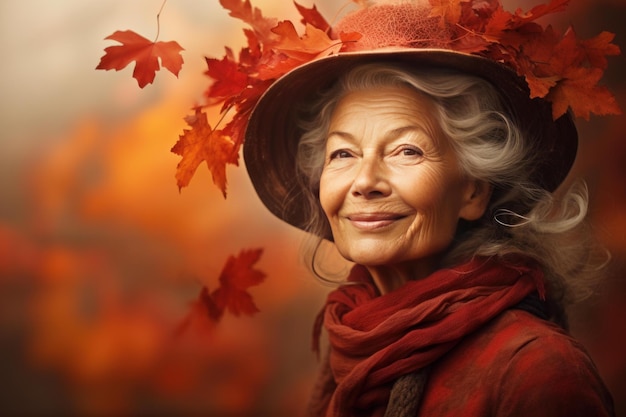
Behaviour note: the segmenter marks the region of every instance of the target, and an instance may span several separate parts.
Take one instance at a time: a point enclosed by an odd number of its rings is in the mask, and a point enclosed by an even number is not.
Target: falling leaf
[[[218,308],[206,287],[202,287],[199,296],[191,305],[187,314],[176,329],[174,333],[178,336],[192,328],[199,333],[206,335],[210,334],[223,315],[223,311]]]
[[[198,166],[205,161],[212,175],[213,181],[220,189],[225,197],[227,184],[225,169],[227,164],[238,165],[238,151],[231,139],[220,130],[213,130],[208,123],[206,114],[197,108],[195,115],[186,118],[187,123],[191,126],[191,130],[185,130],[171,151],[183,157],[177,166],[176,178],[179,190],[188,185]]]
[[[162,42],[163,41],[153,42],[130,30],[116,32],[104,39],[116,40],[122,44],[105,48],[105,53],[96,69],[110,70],[114,68],[117,72],[135,61],[133,76],[137,81],[141,89],[148,84],[152,83],[158,70],[160,69],[159,58],[162,66],[178,77],[184,61],[180,53],[184,50],[176,41]]]
[[[203,286],[198,297],[192,304],[188,312],[175,331],[177,337],[193,328],[197,332],[207,335],[211,333],[217,323],[222,319],[224,312],[228,310],[235,315],[251,315],[259,311],[254,302],[252,297],[247,291],[249,287],[257,285],[263,282],[266,274],[254,267],[262,255],[263,249],[254,249],[250,250],[242,250],[238,256],[229,256],[220,274],[219,279],[220,286],[214,291],[210,293],[207,287]]]
[[[218,308],[229,311],[236,316],[242,315],[251,315],[259,311],[254,302],[251,295],[247,291],[249,287],[257,285],[263,282],[265,278],[265,274],[261,271],[253,268],[258,261],[263,251],[262,249],[255,249],[253,250],[244,250],[236,257],[229,257],[220,275],[220,287],[213,294],[213,298]]]

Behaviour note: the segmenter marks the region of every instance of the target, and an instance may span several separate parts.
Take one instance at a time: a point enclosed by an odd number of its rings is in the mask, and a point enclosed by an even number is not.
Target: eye
[[[412,146],[406,146],[400,149],[400,153],[404,156],[423,156],[424,154],[422,150],[416,147]]]
[[[351,153],[344,149],[340,149],[335,151],[330,154],[330,160],[334,159],[349,158],[352,156]]]

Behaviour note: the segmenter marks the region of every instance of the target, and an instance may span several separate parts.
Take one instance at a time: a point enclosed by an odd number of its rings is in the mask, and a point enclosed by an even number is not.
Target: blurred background
[[[161,16],[160,41],[177,40],[184,48],[185,63],[178,79],[164,70],[157,73],[155,83],[139,90],[129,67],[119,72],[94,70],[106,47],[115,43],[103,39],[115,31],[130,29],[152,40],[156,33],[156,15],[163,0],[55,0],[3,0],[0,4],[0,316],[0,415],[158,416],[296,416],[302,413],[318,362],[310,349],[312,324],[328,290],[315,280],[299,259],[300,232],[272,217],[256,198],[243,168],[228,167],[229,195],[226,201],[213,183],[205,166],[201,166],[189,186],[179,193],[173,174],[180,157],[169,152],[185,125],[184,119],[207,86],[204,56],[222,58],[224,44],[238,49],[244,42],[241,23],[229,17],[216,0],[169,0]],[[582,142],[573,175],[587,179],[592,196],[591,217],[598,237],[615,256],[597,296],[572,309],[572,332],[587,347],[614,396],[618,415],[626,413],[626,118],[621,116],[578,121]],[[266,282],[249,290],[261,312],[249,318],[226,314],[218,324],[203,319],[193,308],[202,288],[216,289],[220,272],[228,257],[254,248],[265,248],[257,267],[267,274]],[[606,29],[617,34],[616,43],[626,49],[625,0],[577,0],[554,23],[562,29],[571,22],[580,37],[588,38]],[[622,108],[626,108],[625,57],[612,57],[604,81],[615,93]],[[266,16],[295,21],[298,17],[290,0],[255,0]],[[316,1],[321,12],[330,20],[340,7],[334,0]],[[504,1],[509,8],[531,8],[538,1]],[[186,318],[191,324],[183,333],[176,331]]]

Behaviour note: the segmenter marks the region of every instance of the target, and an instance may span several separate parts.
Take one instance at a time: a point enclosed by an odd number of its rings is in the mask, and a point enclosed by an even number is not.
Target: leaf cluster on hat
[[[205,93],[206,103],[195,110],[199,115],[206,107],[220,106],[220,118],[203,141],[230,139],[235,155],[244,144],[244,159],[253,184],[262,201],[277,216],[300,228],[304,221],[298,203],[286,205],[286,201],[293,202],[297,189],[294,159],[300,132],[296,125],[294,110],[300,102],[308,100],[322,87],[332,82],[342,73],[363,62],[382,59],[413,64],[446,67],[482,77],[494,84],[524,129],[528,129],[543,146],[543,166],[537,171],[546,178],[537,180],[547,189],[554,190],[569,171],[576,154],[577,138],[573,117],[589,118],[590,114],[605,115],[622,113],[607,87],[598,84],[607,66],[607,56],[620,54],[620,48],[612,43],[614,35],[605,31],[590,40],[579,40],[571,27],[561,33],[550,25],[542,26],[536,19],[564,10],[569,0],[553,0],[528,10],[505,11],[499,0],[429,0],[365,5],[355,0],[359,7],[332,26],[317,10],[294,3],[301,16],[300,30],[289,20],[280,21],[266,17],[247,0],[219,0],[232,16],[249,25],[244,31],[248,44],[237,53],[227,47],[223,59],[207,58],[207,74],[213,81]],[[217,174],[224,196],[226,189],[225,172]],[[232,158],[218,167],[224,171],[226,163],[237,164]]]

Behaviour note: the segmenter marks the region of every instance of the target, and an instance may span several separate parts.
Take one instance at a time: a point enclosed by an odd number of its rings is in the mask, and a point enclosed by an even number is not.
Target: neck
[[[386,294],[401,287],[407,282],[413,280],[418,280],[430,275],[437,269],[438,262],[438,258],[432,257],[415,261],[391,265],[383,265],[365,266],[372,277],[375,284],[381,294]]]

